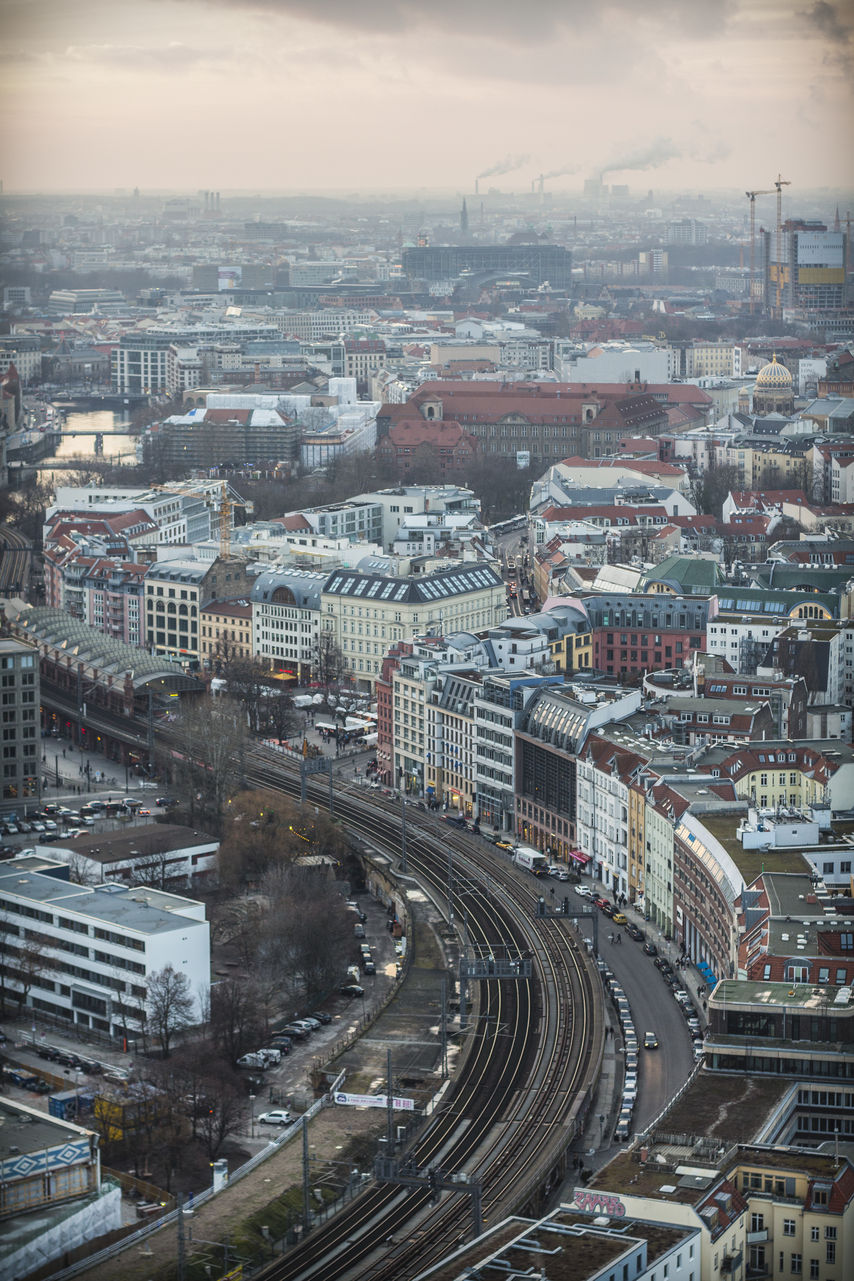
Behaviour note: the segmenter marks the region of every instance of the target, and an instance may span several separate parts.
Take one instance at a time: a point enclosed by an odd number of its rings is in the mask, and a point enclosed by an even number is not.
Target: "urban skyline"
[[[147,0],[129,7],[93,0],[70,7],[54,0],[4,0],[4,112],[9,140],[3,174],[5,192],[217,187],[221,190],[449,189],[526,191],[542,174],[553,191],[578,190],[590,175],[642,188],[745,188],[782,168],[795,188],[854,186],[853,16],[848,7],[825,0],[678,5],[669,0],[645,6],[641,15],[625,0],[589,7],[572,0],[540,0],[526,7],[472,0],[459,7],[440,0],[425,10],[408,0],[380,0],[357,7],[326,0]]]

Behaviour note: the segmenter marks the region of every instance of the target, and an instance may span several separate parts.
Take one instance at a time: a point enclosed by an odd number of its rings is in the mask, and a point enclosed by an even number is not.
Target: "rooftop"
[[[854,1014],[854,1006],[851,999],[853,989],[828,986],[814,987],[808,983],[779,983],[732,979],[719,981],[709,999],[711,1005],[723,1007],[738,1005],[746,1005],[752,1008],[763,1006],[768,1007],[803,1008],[817,1013],[832,1009],[834,1015]]]
[[[69,912],[139,935],[168,933],[177,929],[199,928],[207,923],[187,915],[188,910],[197,906],[194,901],[161,891],[140,887],[129,888],[108,882],[92,887],[73,884],[35,872],[22,872],[12,862],[0,866],[0,893],[21,898],[44,909]]]
[[[544,1251],[548,1252],[548,1281],[583,1281],[621,1259],[641,1241],[645,1241],[647,1260],[653,1262],[691,1235],[692,1229],[647,1222],[630,1218],[621,1218],[613,1225],[595,1224],[591,1215],[578,1213],[571,1206],[561,1205],[544,1219],[536,1221],[515,1217],[501,1222],[470,1245],[454,1253],[448,1263],[428,1272],[430,1281],[457,1281],[462,1275],[474,1278],[499,1276],[542,1277]]]
[[[156,853],[166,853],[202,846],[218,847],[218,839],[203,832],[194,831],[187,827],[171,824],[150,823],[127,831],[92,833],[74,838],[73,845],[68,847],[74,853],[104,863],[123,861],[137,855],[150,857]],[[55,857],[56,847],[51,847]]]
[[[718,840],[730,856],[748,885],[764,872],[793,872],[810,874],[811,869],[802,853],[795,848],[785,847],[768,850],[744,850],[736,832],[743,818],[743,814],[729,813],[725,814],[703,813],[702,818],[703,826]]]
[[[14,1177],[14,1171],[7,1171],[5,1163],[21,1156],[27,1156],[83,1139],[88,1155],[89,1143],[89,1132],[75,1124],[55,1118],[39,1110],[9,1098],[0,1097],[0,1169],[5,1177]]]

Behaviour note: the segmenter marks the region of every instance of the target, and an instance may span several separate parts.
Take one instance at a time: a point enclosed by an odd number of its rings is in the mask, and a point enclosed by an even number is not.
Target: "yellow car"
[[[496,847],[512,852],[514,847],[511,843],[504,841],[496,841],[495,843]]]
[[[621,912],[615,912],[611,919],[615,925],[627,925],[627,917]]]

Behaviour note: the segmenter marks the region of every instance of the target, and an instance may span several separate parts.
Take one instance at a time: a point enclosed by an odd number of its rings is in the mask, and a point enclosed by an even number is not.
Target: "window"
[[[752,1213],[751,1218],[751,1232],[760,1232],[764,1230],[764,1215],[760,1213]]]
[[[818,1242],[820,1238],[820,1232],[819,1227],[813,1226],[811,1229],[811,1241]]]
[[[830,1264],[835,1264],[836,1258],[835,1249],[836,1251],[836,1243],[832,1241],[826,1241],[826,1262]]]
[[[799,1253],[792,1253],[790,1257],[790,1273],[798,1275],[802,1273],[802,1255]]]
[[[810,1273],[809,1273],[811,1281],[820,1281],[820,1261],[817,1259],[811,1259],[810,1262]]]
[[[796,1233],[796,1221],[792,1219],[783,1219],[783,1235],[788,1236],[794,1236]]]

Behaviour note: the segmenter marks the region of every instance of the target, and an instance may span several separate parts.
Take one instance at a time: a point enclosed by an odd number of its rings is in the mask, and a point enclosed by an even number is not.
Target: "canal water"
[[[44,461],[49,464],[51,458],[65,460],[80,459],[85,462],[95,457],[95,432],[121,432],[120,436],[105,434],[103,438],[103,453],[99,456],[131,464],[137,463],[136,444],[139,437],[123,430],[129,428],[130,420],[129,414],[110,410],[99,410],[90,412],[68,412],[63,425],[63,437],[56,452]],[[72,434],[75,430],[93,433],[77,437]]]

